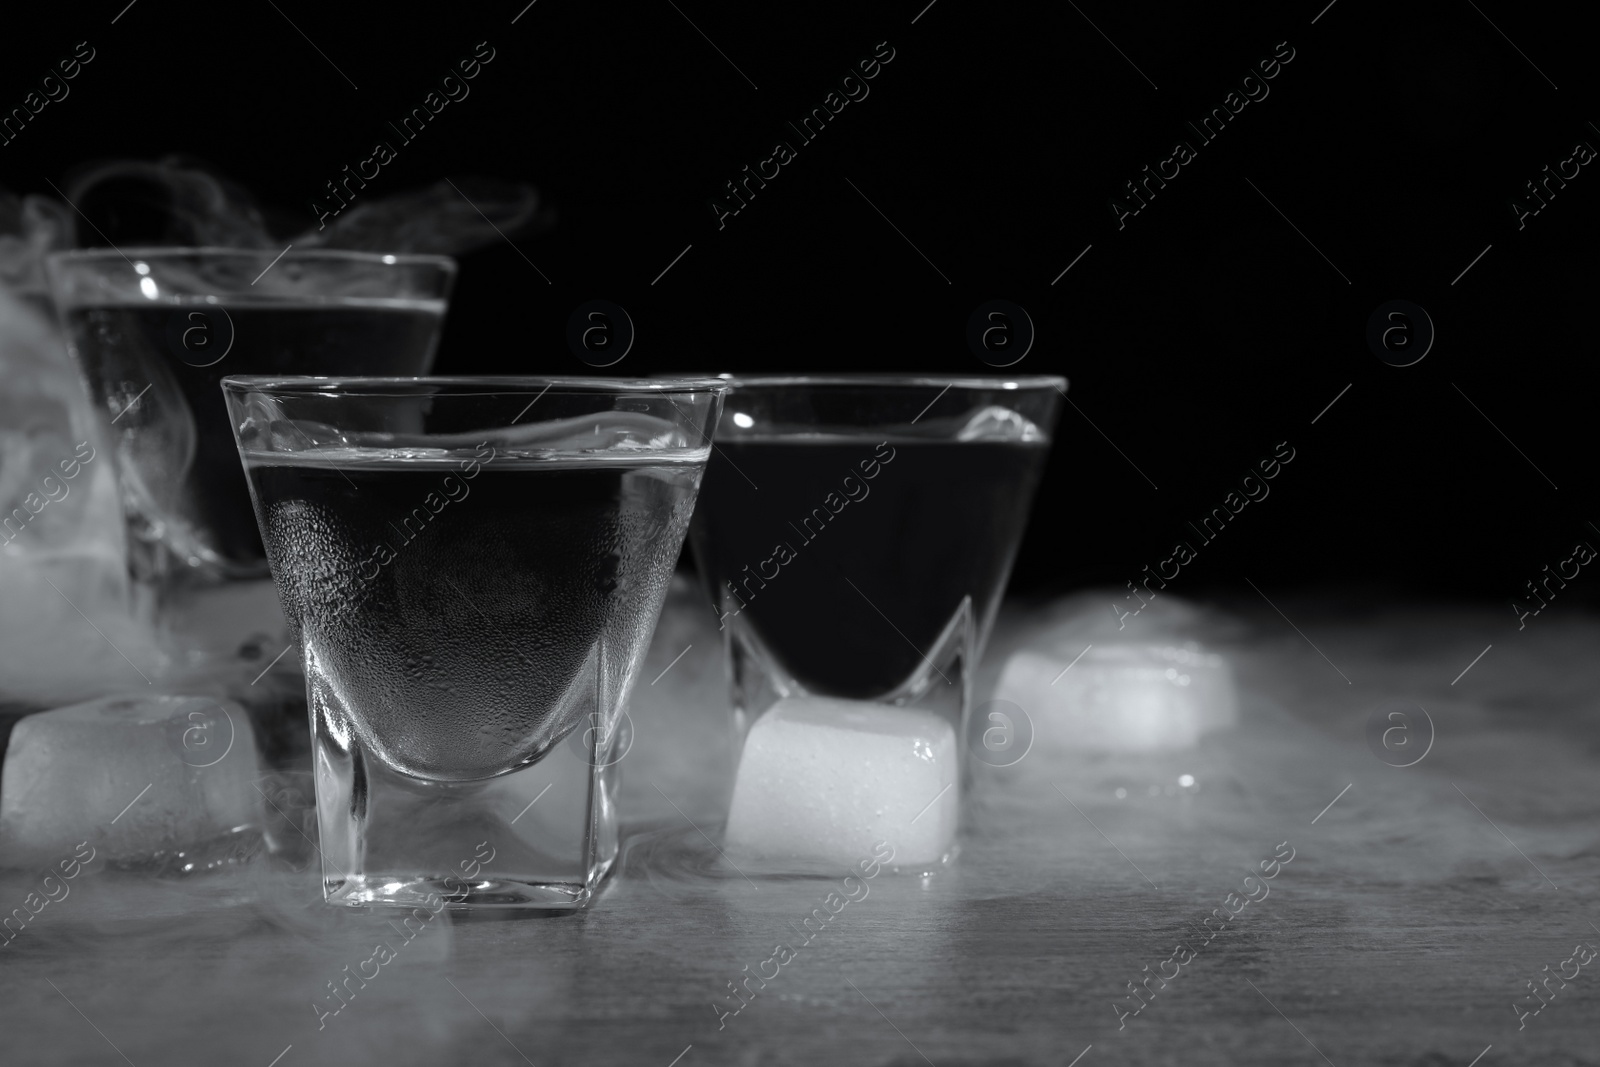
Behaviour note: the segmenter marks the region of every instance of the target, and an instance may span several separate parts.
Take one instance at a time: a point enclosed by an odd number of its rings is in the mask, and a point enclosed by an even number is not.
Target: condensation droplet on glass
[[[1114,794],[1118,800],[1125,799],[1127,795],[1127,790],[1122,787],[1118,787]]]

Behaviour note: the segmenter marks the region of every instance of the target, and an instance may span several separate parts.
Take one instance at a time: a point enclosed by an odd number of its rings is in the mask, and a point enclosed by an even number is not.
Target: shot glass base
[[[332,734],[318,674],[312,673],[312,707],[319,727],[315,741],[317,803],[324,898],[328,904],[358,907],[390,906],[399,908],[576,911],[588,904],[614,864],[617,851],[615,792],[618,767],[599,765],[582,732],[548,752],[540,762],[494,778],[459,782],[426,781],[398,774],[370,755],[357,739],[341,750]]]
[[[583,884],[533,882],[507,878],[488,878],[469,883],[456,879],[397,879],[375,874],[324,882],[325,901],[331,905],[353,907],[393,907],[405,909],[436,906],[442,898],[447,908],[470,908],[474,910],[528,911],[575,911],[586,907],[595,894]]]

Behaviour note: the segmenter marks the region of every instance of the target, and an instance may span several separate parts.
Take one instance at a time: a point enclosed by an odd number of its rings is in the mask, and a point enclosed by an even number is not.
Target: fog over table
[[[203,881],[120,876],[96,859],[1,948],[9,1039],[87,1062],[110,1051],[49,985],[53,981],[134,1063],[268,1062],[292,1043],[291,1057],[432,1062],[511,1056],[507,1039],[535,1062],[667,1063],[688,1045],[709,1062],[817,1063],[846,1041],[867,1062],[921,1062],[907,1039],[937,1064],[986,1061],[1001,1041],[1012,1063],[1060,1065],[1083,1051],[1120,1062],[1251,1063],[1319,1062],[1307,1039],[1333,1062],[1467,1063],[1488,1045],[1513,1062],[1580,1062],[1595,1028],[1591,967],[1540,986],[1537,1016],[1526,984],[1559,972],[1578,944],[1596,945],[1597,807],[1594,623],[1550,620],[1516,653],[1483,661],[1451,688],[1488,616],[1424,609],[1372,619],[1281,604],[1357,684],[1362,708],[1408,693],[1427,709],[1438,735],[1424,760],[1404,769],[1377,759],[1330,666],[1268,610],[1230,617],[1183,606],[1140,621],[1146,642],[1203,641],[1237,668],[1240,722],[1181,751],[1113,755],[1037,748],[1011,767],[981,767],[959,863],[924,881],[843,861],[834,877],[745,881],[694,828],[713,832],[731,786],[729,741],[706,706],[726,698],[713,617],[699,590],[680,580],[670,596],[630,712],[634,740],[623,761],[624,854],[591,910],[559,921],[479,923],[425,910],[404,925],[321,905],[315,875],[258,863]],[[1003,611],[993,644],[995,666],[1042,626],[1073,639],[1112,640],[1117,619],[1094,596],[1042,611]],[[0,875],[4,904],[29,912],[43,869]],[[466,869],[489,853],[463,840]],[[381,943],[394,959],[367,965]]]

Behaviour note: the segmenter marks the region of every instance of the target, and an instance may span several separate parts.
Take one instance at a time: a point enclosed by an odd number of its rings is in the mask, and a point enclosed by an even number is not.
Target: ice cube
[[[49,707],[98,693],[135,676],[118,649],[147,668],[150,662],[127,614],[123,521],[110,455],[99,434],[96,416],[56,326],[31,297],[20,297],[5,284],[22,266],[7,260],[8,252],[25,258],[45,246],[0,235],[0,700]]]
[[[1004,667],[994,696],[1020,705],[1032,719],[1037,746],[1044,750],[1142,751],[1193,747],[1203,733],[1232,726],[1237,721],[1237,698],[1230,664],[1220,655],[1206,652],[1192,642],[1182,646],[1121,643],[1094,644],[1077,661],[1026,649],[1013,654]]]
[[[782,699],[750,727],[739,763],[725,838],[731,852],[819,867],[849,867],[872,854],[875,845],[886,841],[894,848],[897,865],[935,864],[950,851],[956,834],[960,799],[958,755],[955,733],[949,722],[934,713],[863,702],[811,697]]]
[[[975,413],[968,419],[957,434],[957,441],[999,440],[1030,442],[1044,440],[1044,434],[1037,425],[1018,412],[996,405],[989,405]]]
[[[247,713],[236,703],[202,696],[142,695],[103,698],[26,717],[14,726],[0,777],[0,866],[24,866],[69,853],[79,842],[88,841],[111,862],[130,862],[187,849],[238,830],[262,825],[262,797],[254,785],[259,773],[256,748]]]

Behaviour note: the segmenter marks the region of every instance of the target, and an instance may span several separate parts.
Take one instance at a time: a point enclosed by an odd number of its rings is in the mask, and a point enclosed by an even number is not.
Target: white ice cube
[[[957,434],[957,440],[962,441],[1004,440],[1029,442],[1043,440],[1045,435],[1036,424],[1018,412],[996,405],[989,405],[975,413],[965,422]]]
[[[810,865],[848,867],[873,854],[874,845],[887,841],[894,849],[897,866],[937,863],[952,847],[957,829],[960,797],[957,741],[950,722],[933,713],[864,702],[797,696],[781,700],[751,726],[740,759],[726,832],[729,851]]]
[[[1037,745],[1044,750],[1144,751],[1193,747],[1204,733],[1233,726],[1237,719],[1237,698],[1230,664],[1219,654],[1203,652],[1197,645],[1096,644],[1076,660],[1024,649],[1014,654],[1004,666],[994,697],[1013,702],[1025,710],[1032,721]]]
[[[0,866],[22,866],[70,853],[74,846],[86,840],[111,861],[129,861],[201,843],[242,827],[262,825],[262,799],[254,784],[259,774],[256,748],[248,716],[237,703],[212,698],[141,694],[104,698],[26,717],[14,726],[0,777]]]

